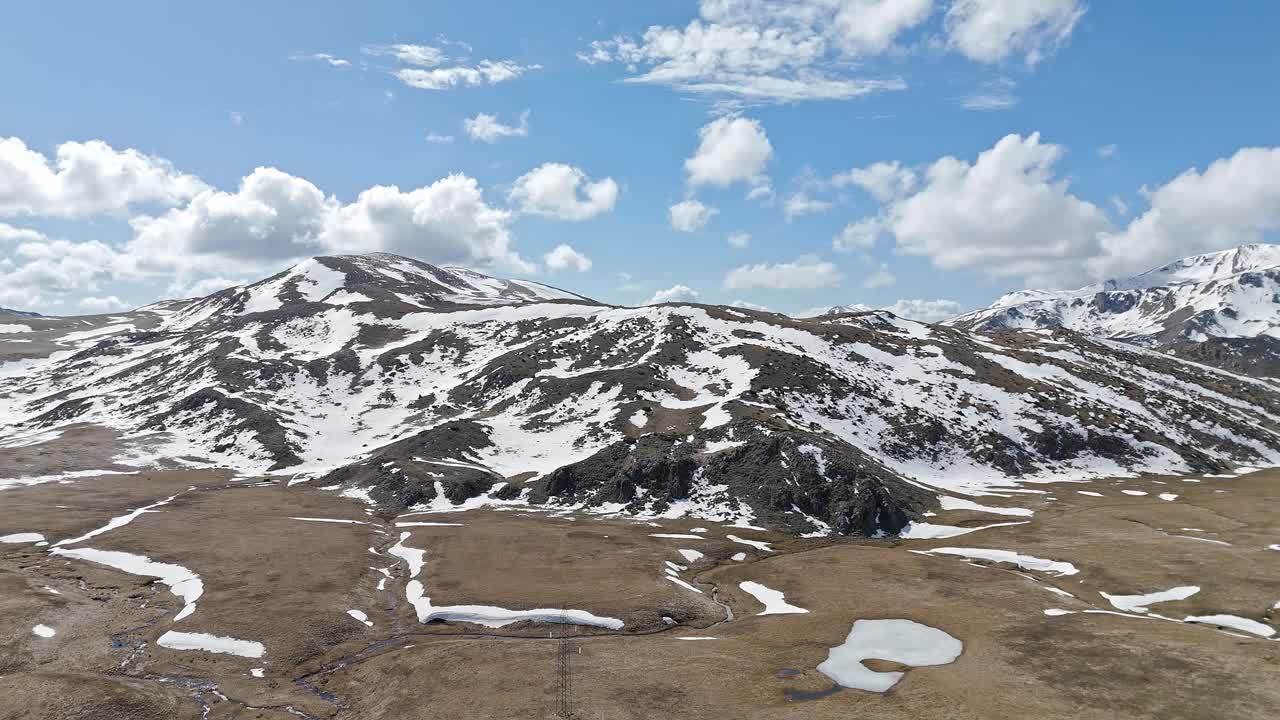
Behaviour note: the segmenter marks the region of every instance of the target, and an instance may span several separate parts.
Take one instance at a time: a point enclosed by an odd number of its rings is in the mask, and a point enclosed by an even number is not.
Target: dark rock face
[[[225,452],[233,446],[240,431],[251,431],[273,462],[269,469],[280,469],[301,463],[296,445],[291,442],[285,429],[274,416],[260,407],[241,399],[228,396],[212,388],[205,388],[187,396],[171,408],[153,417],[144,427],[148,429],[160,430],[197,427],[201,425],[201,418],[212,416],[228,418],[230,422],[218,435],[218,443],[211,448],[216,452]]]
[[[731,428],[740,443],[719,451],[716,445],[674,434],[647,435],[634,442],[619,442],[582,461],[560,468],[536,483],[528,499],[536,503],[626,504],[632,512],[663,513],[674,503],[688,503],[703,508],[750,508],[761,522],[799,532],[830,532],[862,535],[893,534],[928,510],[938,507],[935,497],[844,443],[834,443],[804,432],[762,433],[750,423],[738,423]]]

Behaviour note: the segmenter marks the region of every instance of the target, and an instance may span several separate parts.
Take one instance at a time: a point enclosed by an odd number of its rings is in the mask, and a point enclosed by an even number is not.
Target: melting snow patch
[[[360,524],[369,525],[370,523],[364,521],[343,519],[318,518],[308,517],[290,517],[290,519],[302,521],[325,523],[348,524]]]
[[[817,670],[843,687],[882,693],[893,687],[904,676],[902,672],[874,672],[863,664],[863,660],[876,659],[917,667],[942,665],[954,662],[962,653],[963,643],[946,632],[905,619],[887,619],[883,620],[857,620],[844,643],[830,650],[827,660],[817,666]]]
[[[810,611],[785,602],[784,593],[774,590],[754,581],[745,581],[738,584],[741,589],[751,595],[758,601],[765,606],[764,610],[756,615],[793,614],[805,614]]]
[[[147,512],[153,512],[155,508],[165,505],[175,499],[178,495],[174,495],[149,505],[138,509],[124,515],[113,518],[105,525],[78,537],[70,539],[65,539],[54,543],[54,547],[78,543],[92,538],[116,528],[129,524],[138,517]]]
[[[629,420],[632,425],[642,428],[648,423],[648,416],[642,410],[638,410],[630,416]]]
[[[727,539],[733,542],[749,546],[765,552],[774,552],[769,543],[761,541],[747,540],[731,534],[726,536]]]
[[[942,510],[970,510],[1000,515],[1026,517],[1032,516],[1035,512],[1028,509],[999,507],[982,505],[966,499],[947,496],[939,496]]]
[[[526,621],[597,626],[619,631],[624,625],[623,621],[615,618],[597,616],[586,611],[571,609],[547,609],[513,610],[492,606],[470,605],[443,606],[435,607],[425,595],[421,581],[411,580],[406,587],[407,598],[414,607],[420,622],[425,623],[435,619],[472,623],[492,628],[502,627],[520,621]]]
[[[1172,502],[1176,500],[1179,496],[1177,494],[1169,493],[1163,493],[1158,496],[1161,500]]]
[[[38,624],[32,628],[32,633],[43,638],[51,638],[55,636],[56,632],[53,628],[42,624]]]
[[[1101,493],[1090,491],[1077,491],[1078,494],[1095,497],[1102,497],[1105,496]]]
[[[744,562],[746,558],[746,553],[742,552],[738,552],[733,555],[731,559],[736,562]],[[1273,549],[1280,549],[1280,547],[1277,547]]]
[[[953,537],[991,528],[1026,524],[1027,521],[1017,522],[999,523],[973,527],[965,527],[941,525],[926,523],[910,523],[902,529],[899,536],[904,539],[943,539]]]
[[[1275,629],[1269,625],[1249,619],[1231,615],[1219,614],[1218,615],[1196,616],[1189,616],[1184,618],[1184,622],[1206,624],[1227,627],[1263,637],[1270,637],[1276,633]]]
[[[44,542],[44,536],[38,533],[17,533],[8,535],[0,536],[0,543],[7,544],[32,543]]]
[[[703,540],[704,538],[697,535],[686,534],[651,533],[650,537],[669,539],[680,539],[699,540]]]
[[[1180,586],[1167,590],[1153,593],[1138,595],[1111,595],[1104,592],[1100,594],[1119,610],[1136,613],[1145,613],[1149,610],[1148,606],[1155,603],[1176,601],[1188,598],[1198,593],[1200,589],[1198,586]]]
[[[677,551],[684,557],[687,562],[693,563],[705,556],[704,554],[698,551],[690,549],[681,549]]]
[[[681,636],[676,638],[677,640],[686,641],[706,641],[717,640],[717,637],[707,636]]]
[[[51,554],[85,561],[107,566],[130,574],[158,578],[161,583],[169,586],[171,593],[183,599],[185,603],[184,608],[174,617],[174,622],[181,620],[195,611],[196,601],[203,593],[203,584],[198,575],[179,565],[152,561],[149,557],[122,552],[101,550],[88,548],[76,549],[58,549],[50,550]]]
[[[700,594],[702,594],[702,591],[678,577],[669,574],[664,576],[668,580],[684,588]]]
[[[264,668],[254,668],[249,671],[252,677],[259,678],[264,678]]]
[[[347,610],[348,615],[367,626],[372,628],[373,623],[369,620],[367,614],[360,610],[356,609]]]
[[[923,551],[913,551],[925,554],[939,554],[952,555],[998,563],[1010,563],[1027,570],[1050,572],[1060,576],[1076,575],[1079,571],[1072,563],[1042,559],[1009,551],[977,548],[944,547]]]
[[[175,650],[199,650],[212,653],[229,654],[250,658],[261,658],[265,652],[264,646],[259,642],[242,640],[203,633],[193,633],[168,631],[158,639],[158,645]]]
[[[396,522],[395,527],[459,527],[465,525],[462,523],[433,522],[425,522],[410,521],[408,522]]]
[[[1124,494],[1132,496],[1145,496],[1149,494],[1144,491],[1134,490],[1130,490],[1126,489],[1121,491]]]
[[[409,547],[404,545],[404,540],[410,537],[411,533],[406,531],[401,533],[399,540],[396,544],[388,550],[388,554],[402,558],[409,567],[410,575],[410,579],[416,577],[422,569],[424,562],[425,550]]]

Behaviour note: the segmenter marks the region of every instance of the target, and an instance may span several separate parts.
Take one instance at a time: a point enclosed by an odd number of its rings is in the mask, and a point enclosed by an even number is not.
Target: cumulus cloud
[[[463,86],[491,85],[515,79],[529,72],[541,69],[541,65],[522,65],[510,60],[493,61],[483,60],[474,66],[462,65],[429,68],[413,67],[401,68],[392,73],[404,84],[413,88],[429,90],[445,90]]]
[[[753,310],[763,312],[772,312],[772,310],[766,306],[742,300],[736,300],[731,303],[731,307]]]
[[[442,134],[433,131],[426,134],[425,138],[426,142],[433,144],[452,144],[455,140],[454,136],[450,135]]]
[[[739,231],[730,234],[727,239],[728,244],[732,247],[738,249],[746,248],[750,243],[752,237],[750,233]]]
[[[41,236],[39,238],[22,242],[15,247],[9,257],[0,262],[0,305],[18,307],[33,307],[61,304],[68,296],[86,292],[95,293],[100,291],[103,283],[133,272],[131,258],[105,243],[97,241],[75,242]]]
[[[844,173],[839,173],[832,178],[833,184],[838,187],[856,186],[861,188],[881,202],[885,202],[909,193],[916,185],[917,177],[914,171],[895,162],[878,162],[863,168],[854,168]]]
[[[166,160],[131,149],[117,150],[101,140],[63,143],[57,147],[53,160],[30,148],[18,137],[0,138],[0,216],[29,215],[67,217],[83,217],[96,214],[124,212],[132,206],[147,205],[173,206],[188,199],[208,188],[199,178],[178,171]]]
[[[962,306],[957,301],[939,299],[935,300],[913,299],[900,299],[893,304],[882,308],[898,316],[926,323],[936,323],[961,314]]]
[[[9,241],[36,241],[44,239],[44,235],[38,231],[26,228],[22,228],[13,226],[0,222],[0,242]]]
[[[832,202],[810,197],[807,193],[802,191],[791,194],[784,202],[783,207],[785,220],[789,222],[798,217],[806,215],[824,212],[834,206]]]
[[[615,206],[619,191],[617,183],[610,177],[594,182],[580,169],[566,164],[548,162],[530,171],[516,180],[509,195],[511,201],[519,205],[522,212],[571,221],[586,220],[612,210]]]
[[[771,264],[744,265],[730,271],[725,277],[723,283],[725,288],[741,290],[750,289],[771,289],[775,290],[814,289],[837,287],[844,277],[835,265],[812,255],[804,255],[791,262]]]
[[[1069,193],[1067,182],[1054,177],[1054,166],[1065,152],[1061,147],[1041,142],[1038,133],[1025,137],[1009,134],[971,163],[952,157],[944,157],[932,163],[924,174],[923,185],[914,193],[891,202],[882,213],[884,223],[896,240],[899,253],[928,257],[939,270],[973,270],[996,278],[1017,277],[1042,285],[1064,282],[1064,269],[1077,280],[1083,275],[1080,261],[1099,252],[1098,236],[1110,229],[1110,223],[1102,209]]]
[[[1229,157],[1216,160],[1203,171],[1191,168],[1156,189],[1142,188],[1150,207],[1122,230],[1102,233],[1101,242],[1102,254],[1089,263],[1096,278],[1133,274],[1185,256],[1215,251],[1243,244],[1263,241],[1265,233],[1280,230],[1280,147],[1252,147],[1239,150]]]
[[[699,4],[700,17],[683,26],[652,26],[639,39],[623,35],[593,42],[577,57],[588,64],[619,62],[628,68],[627,82],[664,85],[688,92],[727,96],[750,102],[786,102],[821,99],[847,99],[879,91],[905,89],[905,83],[898,78],[863,78],[852,72],[855,60],[892,51],[900,34],[923,23],[933,11],[933,0],[704,0]]]
[[[259,168],[244,179],[236,192],[210,190],[196,196],[189,204],[156,217],[140,216],[132,221],[136,233],[128,248],[143,266],[163,265],[191,269],[203,267],[212,272],[243,272],[262,262],[282,262],[323,252],[356,253],[379,251],[400,252],[435,263],[488,266],[527,272],[534,268],[511,249],[510,212],[487,205],[475,179],[456,174],[407,192],[393,186],[374,186],[360,193],[351,204],[326,195],[308,181],[273,168]]]
[[[593,262],[587,257],[566,244],[560,244],[543,256],[544,262],[548,269],[553,272],[566,271],[583,272],[590,271]]]
[[[1066,43],[1086,9],[1081,0],[955,0],[943,19],[949,45],[971,60],[986,63],[995,63],[1017,55],[1022,56],[1028,65],[1034,65]]]
[[[762,125],[757,120],[741,117],[720,117],[699,129],[699,143],[694,155],[686,160],[684,166],[690,186],[709,185],[724,187],[737,182],[743,182],[758,186],[766,184],[764,173],[766,165],[773,155],[773,148]]]
[[[835,251],[848,254],[871,249],[875,244],[884,231],[883,222],[878,218],[867,218],[848,223],[838,235],[832,240],[832,246]]]
[[[671,227],[676,231],[690,233],[700,231],[720,211],[716,208],[708,206],[697,200],[687,200],[669,206],[669,218]]]
[[[696,302],[699,297],[699,293],[691,288],[681,284],[677,284],[667,289],[657,291],[644,305],[651,305],[665,303],[690,302]]]
[[[835,249],[848,250],[872,242],[879,229],[893,237],[900,253],[925,257],[938,269],[973,271],[990,277],[1019,279],[1028,286],[1059,288],[1135,274],[1185,256],[1215,251],[1262,240],[1280,228],[1280,147],[1244,148],[1202,170],[1192,168],[1160,186],[1141,190],[1150,207],[1123,227],[1117,227],[1100,207],[1073,194],[1066,180],[1056,176],[1055,167],[1066,151],[1033,135],[1007,135],[971,162],[947,156],[928,165],[914,190],[888,200],[876,217],[858,222],[834,241]],[[1131,209],[1116,197],[1111,201],[1122,218]]]
[[[488,143],[493,143],[502,138],[513,137],[527,137],[529,132],[528,122],[530,111],[526,110],[519,114],[519,125],[505,125],[499,121],[496,114],[477,113],[474,117],[465,119],[463,125],[465,132],[473,139]]]

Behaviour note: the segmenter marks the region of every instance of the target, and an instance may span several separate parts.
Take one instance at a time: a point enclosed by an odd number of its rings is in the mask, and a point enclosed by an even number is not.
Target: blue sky
[[[610,302],[635,305],[659,296],[722,303],[742,301],[786,312],[833,304],[893,305],[905,299],[948,302],[895,306],[923,317],[982,306],[1010,288],[1078,285],[1241,243],[1272,239],[1280,220],[1280,103],[1273,89],[1280,51],[1273,39],[1280,10],[1268,3],[1228,2],[1207,13],[1193,4],[1051,0],[705,0],[699,2],[545,3],[226,3],[201,6],[24,3],[10,8],[0,31],[0,139],[0,269],[0,304],[63,314],[115,309],[265,276],[303,255],[381,249],[549,282]],[[693,199],[716,212],[692,233],[673,228],[670,207]],[[81,159],[78,172],[57,172],[59,147],[90,142],[67,153]],[[361,191],[394,184],[400,193],[362,204]],[[245,192],[240,183],[258,167],[279,171]],[[727,242],[734,232],[751,235],[744,248]],[[851,222],[856,240],[833,244]],[[484,135],[497,122],[509,135]],[[112,175],[124,163],[138,172]]]

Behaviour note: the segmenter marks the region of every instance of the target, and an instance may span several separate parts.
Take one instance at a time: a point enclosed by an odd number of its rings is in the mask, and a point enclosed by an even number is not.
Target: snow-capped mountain
[[[1239,371],[1268,376],[1280,376],[1280,245],[1252,244],[1225,251],[1187,258],[1128,279],[1114,280],[1072,291],[1025,290],[1006,294],[988,308],[960,316],[945,323],[955,327],[982,331],[1064,327],[1086,334],[1126,341]]]
[[[260,282],[189,301],[159,304],[110,318],[115,325],[81,332],[77,348],[24,363],[17,373],[0,364],[0,436],[91,422],[126,433],[121,462],[142,463],[151,458],[280,475],[368,498],[386,508],[522,504],[753,522],[806,532],[891,533],[937,504],[937,492],[975,492],[1027,480],[1153,472],[1215,471],[1235,463],[1280,464],[1280,393],[1271,385],[1111,341],[1046,329],[989,336],[908,321],[884,312],[844,315],[840,321],[808,320],[721,306],[678,304],[633,308],[608,306],[534,282],[507,281],[387,255],[316,258]]]

